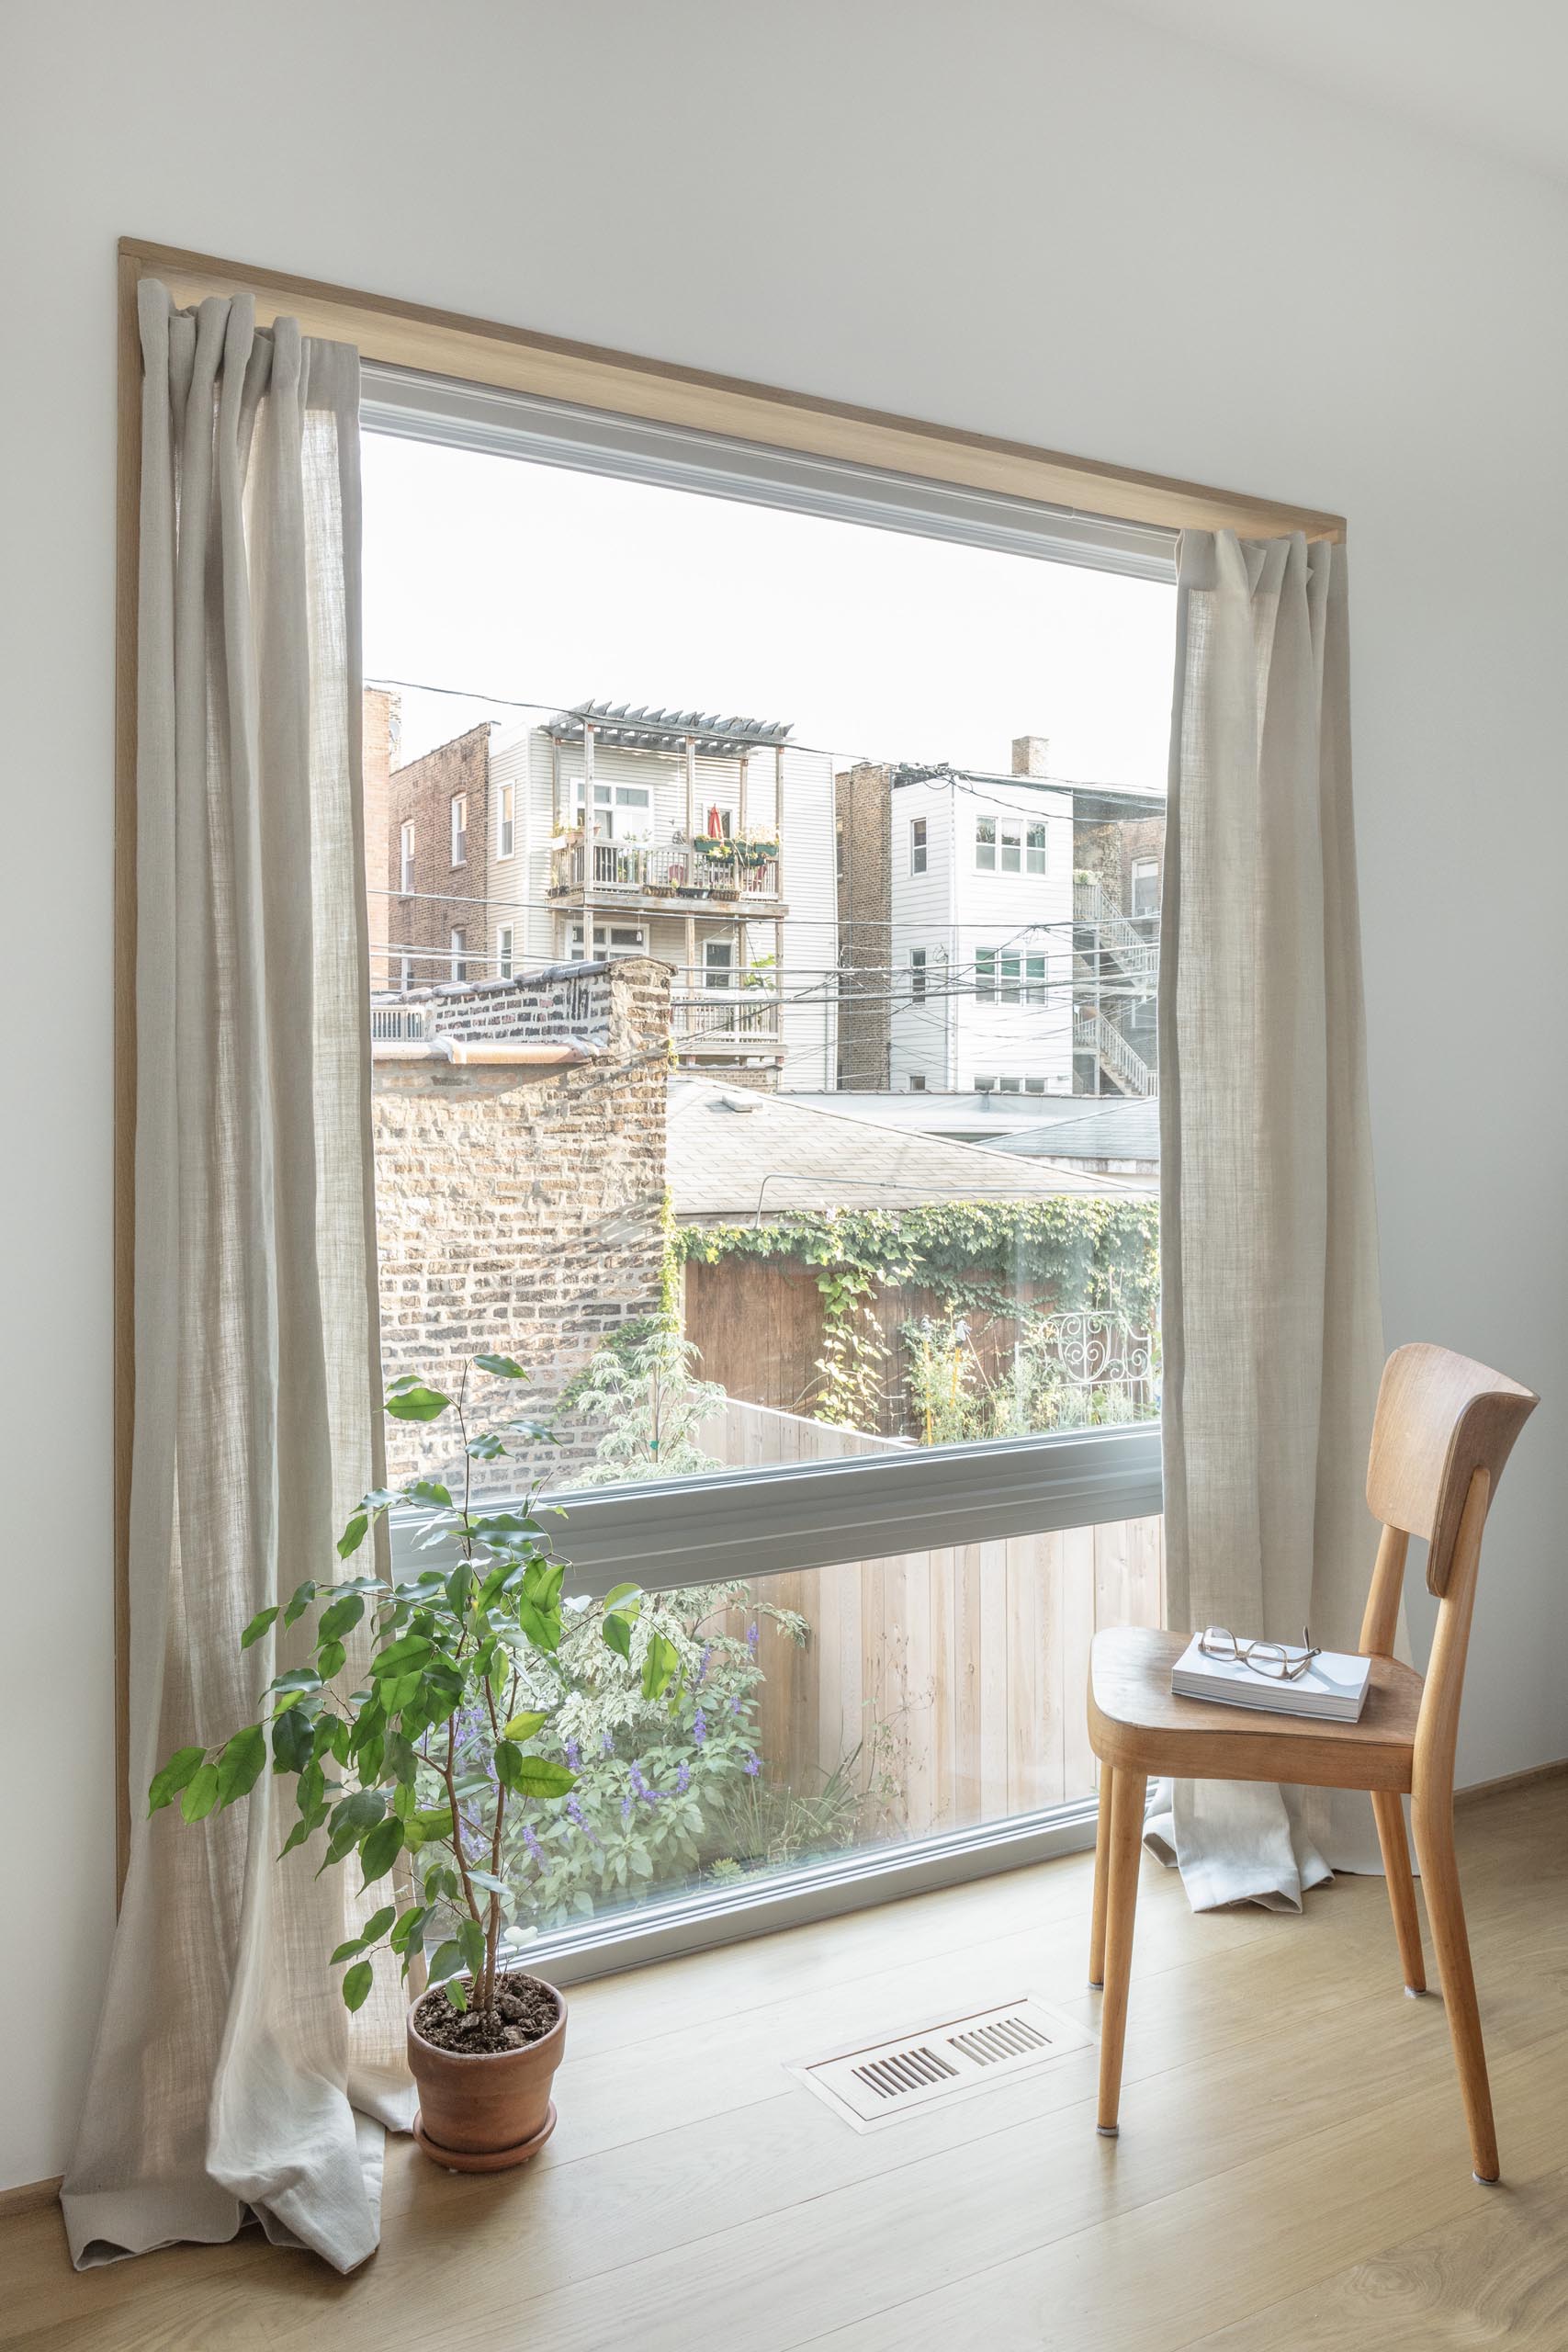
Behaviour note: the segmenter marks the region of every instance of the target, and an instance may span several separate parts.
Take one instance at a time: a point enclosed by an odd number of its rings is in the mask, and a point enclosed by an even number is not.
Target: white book
[[[1244,1662],[1213,1657],[1201,1651],[1201,1635],[1195,1635],[1172,1669],[1172,1693],[1246,1708],[1339,1722],[1359,1722],[1363,1709],[1370,1680],[1371,1659],[1363,1656],[1322,1651],[1300,1676],[1291,1681],[1258,1671]],[[1290,1660],[1305,1655],[1299,1645],[1280,1645]]]

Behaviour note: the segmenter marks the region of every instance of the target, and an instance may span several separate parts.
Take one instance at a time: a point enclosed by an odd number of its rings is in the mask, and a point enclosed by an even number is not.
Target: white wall
[[[1563,1313],[1565,1129],[1559,1008],[1568,1001],[1568,945],[1556,900],[1567,850],[1568,567],[1568,199],[1562,191],[1095,8],[1057,0],[467,0],[211,6],[59,0],[6,13],[8,363],[0,375],[8,876],[71,875],[73,889],[11,888],[0,937],[13,1139],[0,1170],[11,1325],[0,1360],[10,1458],[0,1762],[17,1900],[36,1952],[0,2046],[0,2184],[58,2170],[71,2133],[110,1929],[109,1145],[114,239],[130,232],[1067,449],[1346,511],[1352,519],[1359,805],[1389,1338],[1441,1337],[1531,1381],[1548,1398],[1503,1489],[1478,1628],[1462,1767],[1475,1780],[1568,1752],[1568,1319]]]

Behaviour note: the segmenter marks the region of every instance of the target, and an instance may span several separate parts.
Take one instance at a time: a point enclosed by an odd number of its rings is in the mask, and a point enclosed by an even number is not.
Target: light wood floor
[[[784,2062],[1025,1989],[1092,2023],[1085,1979],[1091,1858],[1072,1859],[576,1990],[555,2141],[525,2173],[462,2180],[435,2170],[405,2142],[389,2146],[382,2251],[351,2280],[248,2234],[226,2248],[179,2248],[78,2278],[69,2270],[55,2210],[17,2217],[0,2230],[0,2346],[35,2352],[402,2352],[540,2346],[556,2352],[926,2352],[974,2342],[993,2352],[1427,2352],[1505,2342],[1513,2352],[1563,2352],[1568,2328],[1568,1781],[1483,1799],[1461,1813],[1461,1849],[1499,2126],[1505,2185],[1473,2186],[1441,2002],[1404,1999],[1382,1882],[1346,1879],[1312,1897],[1304,1919],[1247,1911],[1193,1918],[1176,1879],[1145,1858],[1119,2142],[1094,2134],[1095,2051],[1072,2054],[1046,2075],[861,2136],[783,2072]]]

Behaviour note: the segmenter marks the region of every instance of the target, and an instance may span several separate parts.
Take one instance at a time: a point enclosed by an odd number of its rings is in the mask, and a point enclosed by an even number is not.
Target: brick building
[[[494,915],[487,901],[492,826],[490,801],[491,722],[486,722],[390,772],[383,887],[389,894],[389,973],[390,985],[406,989],[498,976]]]
[[[662,1247],[670,972],[649,958],[552,967],[524,978],[434,989],[375,1005],[372,1092],[384,1373],[421,1373],[446,1385],[476,1353],[511,1352],[530,1371],[529,1409],[547,1420],[564,1384],[618,1325],[658,1308]],[[389,1423],[389,1466],[394,1478],[432,1473],[449,1462],[449,1440],[415,1425]],[[562,1483],[591,1455],[596,1434],[567,1421],[557,1427],[560,1442],[512,1460]]]
[[[391,984],[391,967],[386,952],[389,933],[391,901],[389,895],[388,845],[390,819],[390,774],[400,729],[400,705],[397,694],[384,688],[365,688],[362,696],[362,785],[365,869],[372,988],[382,989]]]
[[[889,1087],[892,884],[891,852],[892,769],[862,762],[835,777],[836,890],[840,954],[837,1084],[844,1090],[881,1092]]]

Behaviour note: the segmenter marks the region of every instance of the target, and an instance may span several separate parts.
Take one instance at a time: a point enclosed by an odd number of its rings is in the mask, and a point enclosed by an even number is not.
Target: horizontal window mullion
[[[594,1594],[627,1579],[654,1590],[735,1577],[757,1577],[1157,1515],[1162,1507],[1158,1424],[1145,1424],[949,1449],[922,1449],[824,1464],[790,1464],[663,1483],[564,1492],[549,1498],[543,1522],[554,1550],[570,1564],[569,1589]],[[394,1515],[393,1549],[401,1572],[456,1556],[450,1539],[424,1552],[414,1547],[422,1513]],[[502,1509],[506,1498],[495,1496],[480,1507]]]

